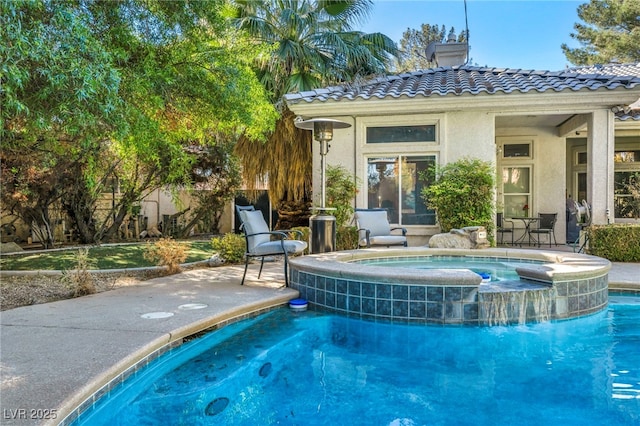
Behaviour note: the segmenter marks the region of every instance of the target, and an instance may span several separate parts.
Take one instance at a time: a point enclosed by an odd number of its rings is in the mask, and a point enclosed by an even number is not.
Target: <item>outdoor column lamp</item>
[[[320,143],[321,166],[321,204],[319,208],[315,208],[319,213],[310,217],[311,239],[311,253],[321,253],[334,251],[336,243],[336,228],[335,217],[328,212],[335,209],[326,208],[326,158],[329,148],[329,142],[333,137],[333,130],[351,127],[351,124],[338,120],[326,118],[313,118],[315,119],[303,120],[297,119],[294,123],[297,128],[308,130],[312,130],[314,139]]]

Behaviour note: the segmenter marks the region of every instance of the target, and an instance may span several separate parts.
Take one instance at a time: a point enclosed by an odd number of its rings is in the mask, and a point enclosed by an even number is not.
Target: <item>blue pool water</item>
[[[434,326],[398,325],[370,322],[311,312],[295,313],[282,309],[231,325],[193,340],[162,356],[118,387],[77,420],[77,424],[90,425],[255,425],[278,424],[320,425],[630,425],[640,425],[640,296],[611,295],[609,310],[591,316],[565,321],[506,327]]]
[[[518,280],[519,276],[515,269],[520,266],[530,266],[533,264],[542,264],[546,262],[534,260],[521,259],[493,258],[466,256],[416,256],[414,257],[398,257],[382,258],[364,259],[356,261],[354,263],[374,265],[383,267],[398,268],[425,269],[466,269],[481,274],[486,273],[490,275],[492,281],[511,280]]]

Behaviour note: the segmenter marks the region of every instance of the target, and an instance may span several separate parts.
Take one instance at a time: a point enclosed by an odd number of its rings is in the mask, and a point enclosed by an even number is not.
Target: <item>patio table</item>
[[[521,221],[524,225],[524,231],[522,235],[514,242],[514,245],[519,243],[521,247],[526,236],[528,236],[528,244],[531,245],[531,237],[530,232],[531,224],[540,220],[540,217],[518,216],[508,218],[511,220],[517,220]]]

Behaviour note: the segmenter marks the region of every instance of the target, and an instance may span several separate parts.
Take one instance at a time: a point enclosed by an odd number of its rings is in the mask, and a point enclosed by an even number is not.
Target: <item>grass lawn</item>
[[[5,270],[64,270],[75,269],[76,262],[75,257],[79,250],[73,249],[34,253],[26,252],[22,254],[7,255],[0,257],[0,269]],[[139,244],[109,245],[110,246],[89,247],[89,256],[91,264],[91,269],[111,269],[153,266],[156,265],[144,259],[143,254],[145,249],[149,243],[141,243]],[[212,257],[213,251],[210,241],[185,241],[185,244],[190,246],[186,263],[205,260]]]

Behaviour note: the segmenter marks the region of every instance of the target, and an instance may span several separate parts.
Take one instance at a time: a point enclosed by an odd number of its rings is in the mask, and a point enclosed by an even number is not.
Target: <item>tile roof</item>
[[[613,64],[571,68],[560,71],[543,71],[501,68],[492,68],[469,66],[442,67],[375,78],[360,84],[349,84],[284,95],[287,103],[336,101],[362,99],[413,98],[419,97],[471,95],[506,93],[553,92],[607,89],[612,90],[620,87],[631,88],[640,87],[640,63],[635,64]],[[619,120],[640,120],[640,110],[627,110],[627,114],[623,111],[615,114]]]

